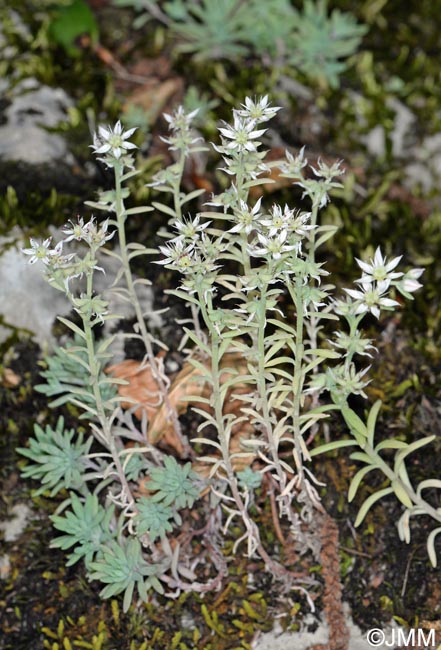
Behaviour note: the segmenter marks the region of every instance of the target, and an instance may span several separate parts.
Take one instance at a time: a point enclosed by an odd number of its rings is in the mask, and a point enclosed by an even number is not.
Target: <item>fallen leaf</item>
[[[167,105],[172,96],[182,92],[183,88],[183,82],[181,78],[177,77],[173,77],[163,82],[153,78],[134,91],[127,99],[123,107],[123,111],[127,111],[130,106],[135,106],[144,110],[148,115],[150,124],[154,124]]]
[[[106,370],[117,378],[125,379],[129,384],[118,386],[120,396],[128,400],[121,405],[125,408],[132,406],[134,401],[141,405],[134,412],[139,419],[146,413],[148,418],[148,438],[152,445],[162,441],[173,447],[179,452],[182,446],[174,433],[173,424],[169,418],[167,406],[161,399],[160,392],[149,365],[132,360],[126,360],[119,364],[110,367]],[[185,413],[191,405],[207,412],[212,412],[212,407],[204,401],[198,399],[210,400],[211,390],[209,382],[203,379],[203,370],[188,361],[174,379],[168,392],[168,402],[176,411],[178,415]],[[220,379],[221,383],[227,382],[235,375],[247,374],[248,370],[242,355],[235,353],[226,353],[221,361]],[[228,390],[224,402],[224,414],[234,414],[240,417],[243,400],[232,395],[240,396],[251,392],[248,384],[239,382]],[[230,454],[245,452],[241,441],[251,438],[256,429],[250,421],[242,421],[233,426],[230,441]],[[242,456],[233,458],[233,465],[236,471],[240,471],[251,464],[256,457],[255,452],[249,452]],[[194,470],[205,476],[209,474],[212,464],[199,461],[194,464]]]
[[[147,414],[149,422],[153,419],[162,402],[162,399],[159,387],[153,375],[150,364],[142,364],[137,361],[128,359],[120,363],[111,366],[106,369],[106,373],[110,374],[117,379],[122,379],[127,381],[128,385],[119,385],[118,390],[120,397],[128,399],[122,402],[122,408],[129,408],[133,406],[134,402],[141,405],[135,412],[135,416],[141,419],[144,410]],[[156,361],[161,361],[158,357]]]
[[[2,384],[7,388],[14,388],[18,386],[21,382],[21,377],[15,373],[12,369],[8,368],[4,368],[2,374]]]

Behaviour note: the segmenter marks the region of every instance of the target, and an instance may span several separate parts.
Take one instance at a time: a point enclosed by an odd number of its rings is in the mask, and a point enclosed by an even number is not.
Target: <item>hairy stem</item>
[[[94,325],[91,311],[91,307],[89,307],[86,314],[82,314],[83,326],[85,337],[88,358],[88,362],[90,369],[90,381],[94,396],[97,412],[98,421],[103,435],[104,440],[112,456],[121,485],[127,501],[131,509],[135,510],[135,501],[123,469],[115,437],[112,432],[112,423],[106,411],[99,381],[100,365],[96,358],[93,330]],[[92,301],[93,291],[93,270],[87,274],[86,297]]]
[[[121,181],[122,171],[121,167],[115,165],[116,212],[118,233],[121,251],[121,258],[127,289],[129,293],[131,303],[134,307],[138,326],[138,331],[143,341],[145,348],[147,357],[152,373],[154,379],[158,387],[162,400],[166,407],[169,420],[171,421],[176,435],[182,445],[184,455],[188,455],[191,452],[187,438],[183,435],[176,410],[171,403],[168,394],[168,387],[167,382],[156,359],[154,352],[150,334],[147,329],[140,304],[137,295],[130,265],[129,254],[127,250],[125,227],[126,214],[122,194],[122,185]]]

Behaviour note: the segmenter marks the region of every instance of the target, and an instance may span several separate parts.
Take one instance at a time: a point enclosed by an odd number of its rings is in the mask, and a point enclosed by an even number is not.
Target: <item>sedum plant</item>
[[[316,542],[322,507],[311,459],[320,453],[353,446],[352,458],[364,464],[353,478],[348,497],[353,500],[362,481],[372,469],[382,472],[387,484],[361,504],[356,524],[360,524],[371,506],[383,496],[394,495],[404,505],[398,532],[409,542],[411,516],[426,515],[441,524],[441,511],[425,495],[441,486],[439,479],[428,479],[413,487],[405,465],[407,456],[433,440],[432,435],[410,444],[394,439],[375,444],[375,425],[381,403],[374,404],[365,420],[347,402],[354,395],[365,397],[368,368],[360,365],[373,354],[373,343],[364,336],[361,324],[366,315],[376,318],[397,308],[396,293],[411,299],[423,269],[397,270],[402,257],[387,259],[378,248],[372,260],[356,260],[361,272],[353,287],[337,292],[316,252],[335,233],[336,227],[320,224],[319,215],[343,172],[340,163],[308,165],[303,148],[296,156],[287,150],[285,159],[271,164],[301,188],[309,211],[253,199],[251,189],[271,181],[262,143],[268,122],[280,111],[264,97],[246,100],[219,129],[220,141],[212,147],[222,158],[223,190],[194,215],[186,213],[203,190],[186,193],[182,188],[183,169],[191,156],[207,147],[191,130],[195,112],[187,113],[181,107],[166,117],[170,133],[164,138],[174,157],[173,163],[157,173],[150,184],[159,195],[150,207],[126,209],[127,182],[135,173],[131,135],[120,126],[100,127],[93,144],[94,154],[114,172],[115,190],[103,193],[90,205],[111,215],[103,220],[78,218],[64,229],[64,238],[53,247],[50,238],[23,251],[32,262],[42,262],[47,281],[68,297],[82,324],[62,319],[77,337],[63,352],[82,369],[83,380],[74,382],[58,351],[46,374],[48,396],[64,391],[89,420],[90,436],[85,443],[81,432],[65,431],[60,420],[56,430],[36,428],[35,438],[22,452],[30,462],[23,474],[41,480],[43,488],[66,497],[51,520],[63,534],[52,545],[72,550],[69,563],[83,559],[89,579],[104,582],[103,598],[123,593],[126,610],[135,592],[143,600],[151,589],[158,592],[205,591],[218,587],[228,572],[221,539],[234,538],[233,552],[243,549],[249,557],[258,555],[275,578],[308,595],[314,580],[302,579],[283,565],[280,555],[267,547],[256,517],[255,501],[270,495],[291,544],[320,557]],[[194,378],[184,397],[201,419],[197,433],[182,432],[170,382],[155,351],[165,346],[148,333],[137,298],[138,279],[130,272],[133,257],[155,254],[154,262],[175,272],[176,287],[167,291],[189,307],[181,344]],[[112,346],[117,336],[132,336],[144,344],[146,352],[140,367],[154,379],[142,416],[135,398],[120,395],[127,382],[104,371],[112,359]],[[139,242],[126,242],[125,223],[129,215],[154,209],[164,214],[163,245],[151,252]],[[114,291],[134,303],[137,319],[133,334],[96,335],[104,321],[117,319],[108,306]],[[103,251],[115,258],[121,268],[108,295],[95,293],[94,281]],[[350,437],[316,446],[315,436],[331,412],[342,413]],[[161,426],[173,431],[177,456],[165,452],[152,415],[159,407],[167,414]],[[430,560],[436,565],[435,538],[441,530],[438,524],[429,535],[427,544]],[[396,452],[392,465],[381,454],[386,448]],[[205,523],[197,531],[190,511]],[[68,253],[73,239],[83,245]],[[199,536],[202,542],[194,547],[193,537]],[[120,247],[108,247],[117,238]]]
[[[32,460],[32,464],[28,465],[23,471],[23,477],[41,481],[42,486],[33,493],[36,497],[50,490],[50,496],[54,496],[63,489],[76,489],[83,492],[84,484],[84,476],[86,472],[86,459],[93,441],[92,435],[88,437],[85,442],[83,432],[77,432],[73,429],[66,430],[64,426],[64,419],[60,417],[54,430],[49,424],[43,430],[39,425],[35,425],[34,430],[35,437],[30,440],[29,448],[17,448],[20,453]]]
[[[287,58],[289,64],[300,70],[309,78],[315,79],[326,78],[332,88],[339,87],[339,78],[348,65],[348,58],[358,50],[362,38],[367,32],[366,26],[358,24],[353,16],[349,13],[335,9],[328,15],[326,0],[304,0],[303,12],[296,12],[296,25],[287,44],[289,52]]]
[[[72,401],[75,397],[75,391],[79,388],[83,389],[82,399],[90,403],[94,403],[94,394],[89,382],[90,378],[86,362],[87,352],[82,345],[81,337],[77,334],[72,341],[67,341],[64,347],[57,346],[52,355],[47,358],[47,368],[40,373],[45,382],[34,386],[35,390],[49,397],[59,396],[49,403],[51,407],[56,407]],[[101,373],[100,379],[102,380],[104,401],[117,393],[115,385],[104,383],[105,376]],[[81,363],[79,357],[83,358]],[[85,392],[89,392],[88,397]]]
[[[357,23],[352,15],[335,9],[328,15],[326,0],[305,0],[301,10],[296,9],[289,0],[249,0],[245,2],[241,0],[172,0],[161,3],[151,0],[113,0],[117,6],[130,6],[142,13],[135,23],[139,28],[150,16],[163,23],[177,40],[177,51],[192,55],[196,61],[226,59],[236,61],[244,57],[257,57],[272,67],[277,66],[293,67],[310,79],[326,80],[331,87],[338,87],[340,74],[347,68],[348,58],[356,52],[366,31],[366,27]]]

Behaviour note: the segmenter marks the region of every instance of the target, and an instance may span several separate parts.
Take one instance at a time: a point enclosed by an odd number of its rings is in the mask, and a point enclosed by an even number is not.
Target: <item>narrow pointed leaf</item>
[[[396,474],[398,473],[401,466],[407,456],[414,451],[428,444],[434,440],[436,436],[435,435],[431,435],[423,438],[408,445],[406,449],[403,449],[398,452],[395,457],[395,465],[394,469]]]
[[[368,443],[373,447],[374,440],[376,421],[382,404],[381,400],[377,400],[370,410],[368,417],[367,423],[368,439]]]
[[[394,492],[392,487],[388,487],[381,490],[373,494],[364,502],[359,511],[354,525],[357,528],[363,521],[370,509],[377,501],[386,496]]]
[[[364,467],[357,472],[353,478],[350,484],[348,492],[348,502],[351,502],[354,498],[363,479],[369,472],[377,468],[372,465]]]
[[[80,336],[81,338],[85,340],[86,338],[84,331],[80,329],[77,325],[72,322],[64,317],[58,316],[58,320]]]
[[[427,547],[429,558],[431,562],[433,567],[437,567],[437,560],[435,548],[434,543],[435,545],[435,539],[437,535],[441,533],[441,527],[440,527],[433,530],[429,535],[427,539]]]
[[[340,440],[324,444],[312,450],[308,450],[311,457],[324,453],[345,447],[354,446],[358,444],[352,440]]]
[[[353,410],[346,406],[341,408],[341,412],[344,418],[346,423],[352,432],[353,430],[367,439],[368,433],[366,426],[357,414]]]

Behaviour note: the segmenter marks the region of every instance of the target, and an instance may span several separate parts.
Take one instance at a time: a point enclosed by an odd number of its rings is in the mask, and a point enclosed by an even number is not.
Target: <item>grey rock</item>
[[[414,149],[413,156],[409,157],[410,161],[406,167],[406,175],[408,180],[408,184],[413,185],[419,184],[426,195],[435,188],[439,187],[441,180],[441,133],[437,133],[423,139],[419,146]]]
[[[9,514],[11,518],[8,521],[0,522],[0,530],[3,530],[4,542],[13,542],[19,539],[27,524],[31,510],[25,503],[18,503],[13,506]]]
[[[391,135],[392,145],[392,153],[396,158],[404,156],[408,150],[409,146],[412,146],[414,138],[413,135],[412,128],[416,121],[416,117],[405,104],[394,98],[392,98],[386,101],[386,105],[393,110],[395,114],[393,131]]]
[[[63,89],[39,85],[34,79],[28,79],[17,86],[12,97],[11,102],[4,111],[5,124],[0,127],[0,158],[12,161],[22,161],[34,164],[53,162],[61,160],[65,163],[70,164],[74,162],[74,158],[69,152],[66,142],[60,135],[49,132],[46,128],[53,128],[62,120],[66,118],[66,109],[74,104]]]
[[[0,257],[0,312],[7,324],[14,327],[30,331],[41,346],[52,345],[54,341],[51,332],[53,323],[57,315],[66,314],[70,309],[69,302],[64,295],[50,287],[43,277],[36,265],[29,265],[25,256],[21,253],[20,248],[29,246],[29,242],[19,241],[16,246],[8,248]],[[0,342],[5,339],[10,330],[4,330],[0,335]],[[4,248],[6,243],[4,239],[0,243],[0,250]]]
[[[0,313],[7,324],[13,327],[30,331],[42,348],[53,348],[56,342],[52,334],[52,326],[59,315],[68,315],[71,310],[71,305],[63,293],[51,287],[43,277],[43,270],[38,263],[30,265],[26,256],[20,250],[29,247],[29,242],[23,239],[22,233],[17,229],[10,240],[0,238]],[[161,319],[153,310],[153,292],[151,287],[142,285],[138,289],[138,296],[143,312],[146,316],[150,328],[161,328]],[[118,261],[108,255],[99,260],[99,265],[105,269],[105,274],[97,272],[95,286],[96,292],[104,292],[112,283],[118,268]],[[124,318],[132,319],[134,315],[133,304],[110,292],[105,296],[110,302],[110,311]],[[5,340],[10,331],[4,327],[0,332],[0,342]],[[60,232],[54,232],[54,243],[60,240]],[[113,320],[106,323],[106,327],[111,328],[118,322]],[[119,357],[123,352],[119,350]]]
[[[328,637],[328,627],[325,622],[319,621],[319,625],[315,632],[301,631],[293,633],[289,632],[283,632],[280,626],[276,625],[272,632],[261,634],[252,644],[252,650],[309,650],[317,644],[327,647]],[[382,628],[373,628],[364,634],[353,622],[347,610],[347,624],[350,635],[349,644],[349,650],[369,650],[374,647],[380,650],[386,650],[397,645],[393,642],[405,638],[406,631],[402,630],[394,621]]]

